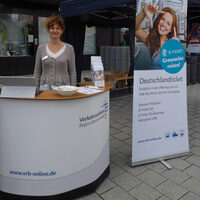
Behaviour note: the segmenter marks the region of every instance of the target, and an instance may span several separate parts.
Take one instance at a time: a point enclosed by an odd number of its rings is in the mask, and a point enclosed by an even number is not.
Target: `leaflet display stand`
[[[15,98],[34,98],[35,96],[36,90],[36,86],[34,77],[26,77],[8,76],[1,76],[0,79],[1,85],[2,83],[2,88],[0,97]]]
[[[103,64],[100,56],[91,56],[91,73],[94,85],[94,86],[98,87],[102,88],[100,87],[105,87],[104,72]]]

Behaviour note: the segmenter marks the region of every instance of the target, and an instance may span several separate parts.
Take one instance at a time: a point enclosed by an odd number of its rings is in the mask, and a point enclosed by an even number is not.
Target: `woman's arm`
[[[146,40],[148,36],[148,32],[144,31],[141,27],[141,25],[146,16],[145,11],[144,13],[143,8],[140,13],[136,16],[136,20],[135,33],[136,37],[142,41],[142,42],[146,43]]]
[[[35,63],[34,74],[36,85],[37,89],[37,93],[39,93],[40,80],[42,68],[41,58],[40,49],[38,46],[36,57]]]
[[[141,11],[136,17],[136,22],[135,33],[136,37],[138,37],[142,42],[146,43],[147,38],[149,34],[148,32],[144,31],[141,27],[141,25],[143,21],[145,18],[146,17],[148,18],[152,29],[153,27],[153,20],[152,22],[153,16],[157,13],[163,13],[163,11],[158,11],[158,4],[154,4],[150,3],[151,4],[143,4],[142,10]]]
[[[76,72],[75,57],[74,50],[72,46],[71,45],[70,51],[71,49],[69,59],[69,71],[70,81],[70,85],[75,86],[77,82],[76,76]]]

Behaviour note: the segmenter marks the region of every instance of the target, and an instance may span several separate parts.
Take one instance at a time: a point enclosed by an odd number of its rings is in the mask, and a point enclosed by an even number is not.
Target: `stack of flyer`
[[[104,73],[104,69],[102,61],[101,56],[91,56],[91,74],[94,85],[94,86],[99,87],[105,87]]]

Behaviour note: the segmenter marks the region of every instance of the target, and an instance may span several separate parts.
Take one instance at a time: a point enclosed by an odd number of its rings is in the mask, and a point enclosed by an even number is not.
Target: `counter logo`
[[[99,105],[99,109],[95,113],[91,113],[85,116],[79,117],[79,127],[85,128],[86,127],[94,124],[101,121],[101,120],[106,119],[108,118],[109,104],[107,99],[105,98],[101,104]]]
[[[104,99],[103,104],[101,107],[103,110],[104,108],[105,115],[105,119],[107,119],[108,105],[108,101],[105,97],[105,101]]]

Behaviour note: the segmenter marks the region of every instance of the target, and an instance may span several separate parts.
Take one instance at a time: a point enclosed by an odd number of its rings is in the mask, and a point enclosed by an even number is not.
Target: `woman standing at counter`
[[[68,85],[76,85],[76,73],[75,60],[74,49],[70,44],[62,42],[60,38],[65,28],[64,21],[61,17],[57,16],[50,16],[46,21],[46,28],[50,36],[50,42],[43,44],[38,47],[35,64],[34,75],[36,82],[38,92],[39,91],[47,90],[51,90],[51,86]]]

